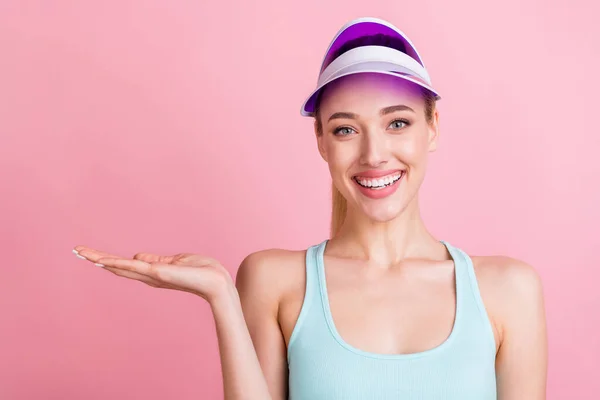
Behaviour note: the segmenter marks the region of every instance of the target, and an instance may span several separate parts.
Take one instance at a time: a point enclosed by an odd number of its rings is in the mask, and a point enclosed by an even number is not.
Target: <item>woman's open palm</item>
[[[148,253],[138,253],[132,258],[126,258],[82,246],[77,246],[73,249],[75,254],[118,275],[143,282],[153,287],[184,291],[199,295],[209,302],[230,285],[233,286],[232,278],[228,271],[215,259],[205,256],[189,253],[182,253],[170,256],[165,256]]]

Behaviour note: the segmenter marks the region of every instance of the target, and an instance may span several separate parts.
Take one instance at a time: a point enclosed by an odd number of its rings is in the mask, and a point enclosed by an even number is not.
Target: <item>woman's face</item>
[[[429,151],[435,151],[438,134],[438,114],[435,110],[432,123],[428,125],[425,115],[425,104],[419,87],[415,84],[390,75],[361,73],[341,78],[328,85],[321,98],[319,116],[322,127],[322,135],[317,135],[319,150],[329,167],[333,182],[352,208],[367,215],[371,220],[383,222],[393,219],[407,207],[415,197],[424,178]]]

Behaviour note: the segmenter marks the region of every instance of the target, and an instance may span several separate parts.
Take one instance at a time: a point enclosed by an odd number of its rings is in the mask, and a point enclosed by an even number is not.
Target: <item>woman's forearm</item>
[[[240,300],[236,289],[232,284],[222,295],[210,301],[216,326],[223,378],[225,400],[271,400],[269,390],[251,339],[242,311]]]

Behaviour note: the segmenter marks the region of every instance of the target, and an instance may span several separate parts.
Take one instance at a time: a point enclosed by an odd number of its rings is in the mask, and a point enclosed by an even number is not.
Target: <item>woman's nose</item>
[[[371,167],[376,167],[381,164],[387,162],[389,157],[388,142],[384,135],[375,131],[365,132],[362,136],[361,149],[361,155],[360,160],[361,164]]]

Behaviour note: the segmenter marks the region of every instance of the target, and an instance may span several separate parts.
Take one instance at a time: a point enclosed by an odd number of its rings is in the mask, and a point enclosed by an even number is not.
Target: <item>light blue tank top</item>
[[[384,399],[421,400],[496,400],[495,357],[496,350],[493,331],[480,295],[471,259],[465,252],[443,241],[454,261],[457,302],[454,325],[448,338],[439,346],[422,352],[406,354],[382,354],[366,352],[352,346],[343,340],[335,328],[329,305],[324,269],[323,256],[328,239],[307,249],[306,257],[306,292],[298,319],[291,335],[287,353],[289,370],[289,400],[379,400]]]

